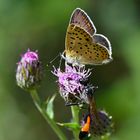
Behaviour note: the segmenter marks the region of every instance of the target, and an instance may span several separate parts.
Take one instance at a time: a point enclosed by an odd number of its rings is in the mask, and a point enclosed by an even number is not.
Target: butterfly
[[[92,65],[98,65],[105,64],[111,61],[112,59],[112,52],[111,45],[108,39],[104,35],[100,34],[96,34],[96,29],[93,23],[87,14],[82,9],[78,8],[76,8],[73,12],[71,16],[69,24],[67,29],[65,41],[65,49],[64,54],[65,52],[65,58],[66,62],[70,63],[74,65],[80,64],[83,65],[89,64]]]

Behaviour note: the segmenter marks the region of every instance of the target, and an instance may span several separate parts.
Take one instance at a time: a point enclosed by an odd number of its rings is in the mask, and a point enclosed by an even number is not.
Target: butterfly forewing
[[[78,63],[85,64],[101,64],[103,60],[105,60],[109,58],[108,51],[104,46],[100,44],[94,43],[94,41],[90,35],[83,29],[77,26],[73,25],[69,25],[66,37],[66,56],[67,58],[70,57],[77,61]]]
[[[84,29],[86,30],[84,31],[87,31],[90,35],[94,35],[92,34],[96,33],[96,29],[90,18],[84,11],[79,8],[76,8],[72,14],[70,21],[70,24],[73,24],[78,26]]]

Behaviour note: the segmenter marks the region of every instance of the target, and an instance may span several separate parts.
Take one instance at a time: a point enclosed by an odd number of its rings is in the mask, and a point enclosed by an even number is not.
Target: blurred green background
[[[140,79],[140,5],[140,1],[136,0],[39,0],[0,0],[0,140],[50,140],[48,139],[59,140],[40,114],[36,109],[29,95],[19,88],[16,84],[15,78],[16,64],[19,60],[21,54],[25,52],[29,48],[32,50],[38,50],[43,65],[44,77],[42,84],[39,90],[42,99],[46,98],[57,92],[57,86],[55,82],[56,78],[51,74],[50,69],[47,69],[46,64],[60,52],[64,50],[65,33],[67,28],[70,16],[73,10],[77,7],[79,7],[85,10],[91,18],[96,26],[98,33],[101,33],[108,37],[111,42],[113,51],[113,57],[114,59],[110,64],[101,66],[94,67],[93,72],[92,82],[100,87],[99,88],[96,93],[96,100],[98,108],[105,108],[113,117],[115,124],[115,130],[110,140],[136,140],[140,139]],[[70,109],[64,106],[64,102],[58,95],[55,101],[55,120],[62,122],[67,122],[71,119]],[[69,140],[71,133],[68,131],[64,130],[67,135]]]

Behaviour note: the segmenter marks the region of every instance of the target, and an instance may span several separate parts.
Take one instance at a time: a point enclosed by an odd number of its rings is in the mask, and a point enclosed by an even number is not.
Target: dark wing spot
[[[86,41],[89,41],[89,38],[86,38]]]
[[[76,39],[73,37],[69,37],[74,40]]]
[[[82,47],[79,48],[82,49]]]
[[[75,52],[78,53],[78,51]]]

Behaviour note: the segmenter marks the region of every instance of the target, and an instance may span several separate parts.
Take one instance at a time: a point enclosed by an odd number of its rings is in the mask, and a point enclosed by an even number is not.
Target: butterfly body
[[[96,29],[94,26],[94,25],[86,13],[82,10],[78,8],[73,12],[70,22],[70,23],[67,29],[65,43],[65,53],[66,61],[69,63],[76,64],[80,64],[84,65],[87,64],[94,65],[98,65],[106,63],[111,61],[112,57],[111,56],[111,47],[110,43],[106,37],[100,34],[94,34],[96,33]]]

